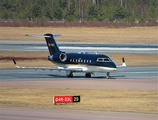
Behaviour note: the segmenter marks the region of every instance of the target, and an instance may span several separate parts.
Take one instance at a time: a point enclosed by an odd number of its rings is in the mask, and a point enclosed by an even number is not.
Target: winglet
[[[117,68],[122,68],[126,67],[126,65],[124,57],[122,57],[122,65],[121,66],[117,66]]]
[[[13,58],[14,65],[16,65],[16,62]]]
[[[19,68],[19,66],[17,65],[15,60],[13,58],[13,62],[16,68]]]
[[[122,59],[122,66],[125,67],[126,67],[126,65],[124,57]]]

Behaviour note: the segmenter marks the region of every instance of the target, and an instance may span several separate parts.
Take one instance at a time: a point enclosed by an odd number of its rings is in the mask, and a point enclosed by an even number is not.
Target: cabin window
[[[81,58],[80,59],[79,57],[78,62],[81,62]]]
[[[102,58],[98,58],[97,61],[102,62],[104,60]]]
[[[104,58],[103,61],[108,62],[109,62],[109,59],[108,58]]]
[[[109,58],[97,58],[97,62],[109,62],[110,61]]]

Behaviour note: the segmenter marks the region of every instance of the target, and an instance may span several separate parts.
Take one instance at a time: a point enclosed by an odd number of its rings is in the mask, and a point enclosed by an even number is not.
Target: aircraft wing
[[[60,67],[56,68],[46,67],[30,67],[18,66],[15,60],[13,58],[13,62],[16,68],[21,69],[28,69],[41,70],[47,70],[54,71],[52,70],[64,71],[68,71],[77,72],[81,72],[85,70],[82,68],[75,68],[77,67],[73,68],[68,68]]]
[[[117,66],[117,68],[121,68],[126,67],[125,59],[123,57],[122,60],[122,65],[121,66]]]

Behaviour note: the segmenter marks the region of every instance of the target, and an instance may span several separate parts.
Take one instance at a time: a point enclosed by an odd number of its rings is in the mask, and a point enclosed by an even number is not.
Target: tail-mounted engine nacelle
[[[48,60],[53,61],[53,55],[49,55],[51,56],[48,56]]]
[[[59,55],[59,59],[63,62],[67,60],[67,56],[66,53],[62,53]]]

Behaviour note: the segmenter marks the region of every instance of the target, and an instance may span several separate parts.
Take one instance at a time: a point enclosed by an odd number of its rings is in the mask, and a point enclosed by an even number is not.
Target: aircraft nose
[[[113,68],[116,69],[117,67],[115,63],[113,62],[111,63]]]
[[[112,71],[116,71],[117,69],[117,67],[115,63],[113,62],[111,63]]]

